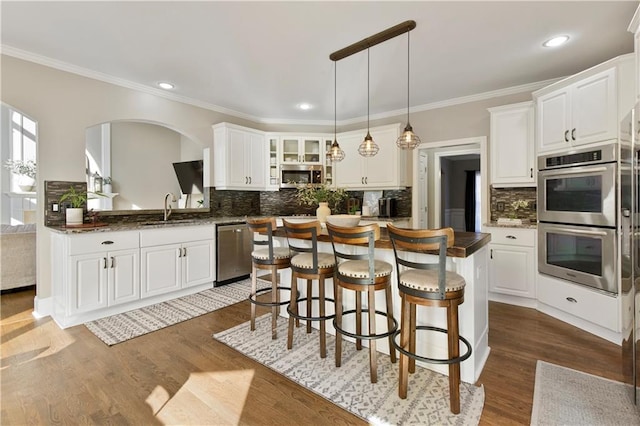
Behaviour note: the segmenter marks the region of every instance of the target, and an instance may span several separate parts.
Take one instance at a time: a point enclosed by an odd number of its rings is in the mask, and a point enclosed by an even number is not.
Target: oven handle
[[[589,173],[598,172],[603,172],[607,171],[610,167],[604,166],[584,166],[580,167],[573,167],[565,169],[552,169],[541,171],[541,175],[551,175],[555,176],[562,175],[569,175]]]
[[[543,230],[553,231],[554,230],[574,234],[578,234],[596,236],[606,236],[608,231],[598,231],[586,230],[571,228],[565,228],[557,226],[552,227],[544,227]]]

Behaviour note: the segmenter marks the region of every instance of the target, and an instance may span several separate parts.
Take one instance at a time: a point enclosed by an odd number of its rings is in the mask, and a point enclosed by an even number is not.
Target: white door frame
[[[429,181],[429,177],[434,180],[433,208],[435,213],[433,227],[440,227],[441,220],[440,213],[441,198],[440,183],[440,158],[455,155],[462,155],[472,153],[480,154],[481,180],[481,223],[487,223],[489,201],[488,170],[488,161],[487,138],[485,135],[476,137],[439,141],[425,144],[416,149],[413,155],[413,170],[419,170],[419,156],[428,154],[426,150],[437,148],[451,148],[464,145],[477,145],[477,148],[446,151],[435,153],[434,158],[434,168],[433,173],[428,173],[427,178],[423,180],[425,188],[422,188],[420,184],[419,173],[414,173],[413,179],[412,196],[412,200],[419,200],[421,195],[426,193]],[[412,217],[416,218],[415,227],[419,222],[419,207],[417,202],[412,202]]]

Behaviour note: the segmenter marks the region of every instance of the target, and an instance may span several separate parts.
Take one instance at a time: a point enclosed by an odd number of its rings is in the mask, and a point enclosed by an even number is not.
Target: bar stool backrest
[[[389,224],[387,226],[388,234],[393,246],[398,276],[400,276],[400,267],[426,270],[429,269],[438,269],[438,284],[440,299],[445,299],[446,279],[446,256],[447,248],[452,247],[454,243],[454,231],[451,227],[436,229],[409,229],[399,228]],[[438,251],[438,262],[429,263],[417,262],[409,259],[408,253],[423,253],[429,251]]]
[[[273,237],[273,231],[278,228],[275,217],[268,217],[264,218],[247,218],[246,222],[249,228],[253,233],[253,246],[268,246],[269,258],[266,262],[271,263],[269,264],[275,263]],[[266,240],[260,235],[266,235],[267,239]]]
[[[339,278],[343,281],[362,284],[373,284],[375,281],[375,260],[374,256],[375,250],[375,241],[380,240],[380,226],[376,223],[366,225],[351,227],[343,227],[332,225],[327,223],[327,229],[330,236],[335,257],[336,265],[347,260],[368,260],[369,277],[364,279],[359,279],[344,277]],[[346,250],[341,250],[341,246],[336,244],[361,245],[366,245],[367,249],[367,253],[350,253]],[[338,268],[336,268],[336,275],[338,272]]]
[[[287,237],[289,249],[296,253],[311,253],[313,258],[313,269],[308,272],[318,274],[318,258],[317,237],[321,231],[321,224],[318,220],[299,223],[294,223],[283,219],[283,224]],[[311,240],[311,247],[306,243],[300,240]]]

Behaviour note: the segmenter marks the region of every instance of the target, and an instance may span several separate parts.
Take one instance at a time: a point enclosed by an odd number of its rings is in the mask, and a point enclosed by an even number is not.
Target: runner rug
[[[287,320],[280,317],[278,327],[279,339],[271,340],[271,316],[267,314],[256,319],[256,332],[249,331],[249,324],[245,323],[214,335],[215,339],[255,360],[367,421],[372,424],[414,425],[475,425],[479,423],[484,403],[484,388],[461,382],[461,413],[457,415],[451,413],[449,407],[449,392],[448,377],[424,368],[416,367],[416,373],[410,375],[408,397],[405,401],[398,397],[398,364],[391,364],[388,356],[383,354],[378,357],[378,383],[370,384],[368,348],[357,352],[354,344],[344,341],[341,368],[335,368],[334,353],[335,337],[327,334],[327,358],[321,359],[319,355],[319,339],[317,329],[307,334],[302,327],[296,330],[292,350],[286,350]]]
[[[249,278],[241,281],[205,290],[201,292],[134,310],[89,322],[84,324],[87,328],[105,343],[110,346],[166,327],[222,308],[245,300],[249,297],[251,282]],[[271,284],[258,278],[258,288],[266,287]]]
[[[537,362],[531,425],[640,425],[640,414],[634,405],[631,395],[632,389],[629,385],[538,360]]]

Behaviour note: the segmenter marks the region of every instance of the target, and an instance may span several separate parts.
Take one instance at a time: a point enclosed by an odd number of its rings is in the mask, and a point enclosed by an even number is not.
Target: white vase
[[[22,192],[33,192],[35,189],[35,179],[32,178],[28,176],[22,175],[20,175],[18,179],[18,186]]]
[[[66,224],[69,225],[79,225],[83,223],[83,215],[84,211],[83,208],[67,208],[66,211]]]
[[[103,184],[103,193],[108,194],[112,193],[112,184]]]
[[[319,202],[319,206],[316,210],[316,214],[317,220],[321,223],[326,223],[326,220],[327,216],[331,214],[331,210],[328,206],[328,202]]]

